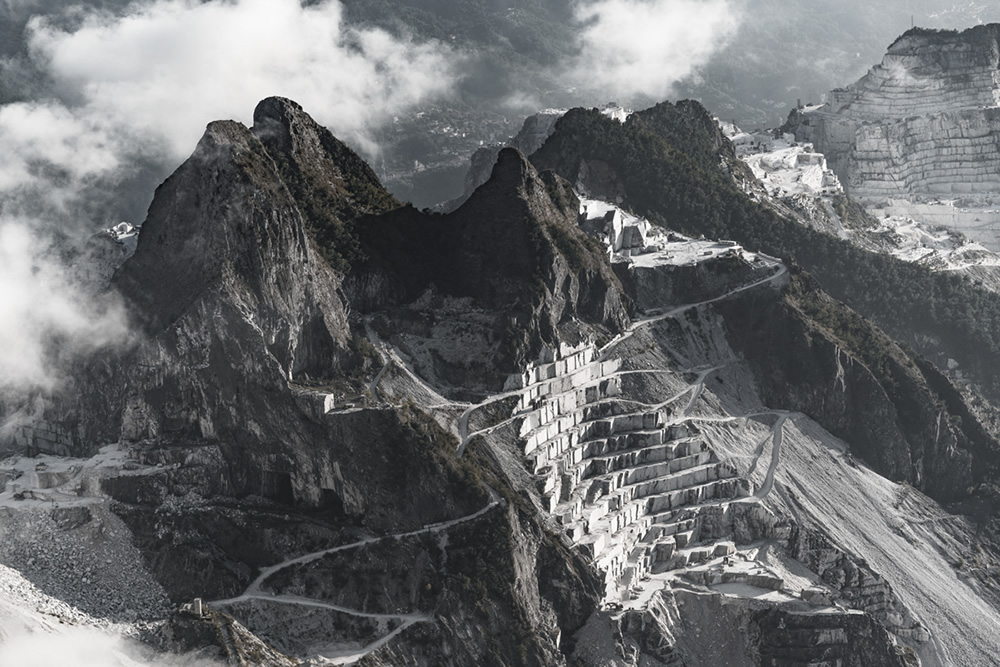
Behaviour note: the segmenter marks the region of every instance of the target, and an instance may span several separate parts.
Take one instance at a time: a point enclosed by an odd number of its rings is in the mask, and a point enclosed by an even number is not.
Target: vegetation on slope
[[[610,165],[625,188],[627,206],[656,223],[691,234],[733,239],[752,249],[795,260],[814,275],[826,291],[874,321],[895,339],[911,344],[926,353],[945,354],[959,361],[992,397],[1000,397],[1000,382],[996,376],[1000,363],[1000,295],[984,290],[958,274],[939,272],[889,256],[860,249],[850,243],[806,227],[754,201],[737,188],[728,172],[742,169],[728,141],[721,134],[708,113],[699,103],[686,101],[673,105],[666,102],[633,115],[623,125],[593,110],[574,109],[560,120],[551,139],[531,157],[539,169],[553,169],[574,182],[583,161],[600,160]]]

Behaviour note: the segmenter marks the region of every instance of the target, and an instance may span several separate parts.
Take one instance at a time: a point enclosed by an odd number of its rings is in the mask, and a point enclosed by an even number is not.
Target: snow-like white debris
[[[601,108],[601,112],[606,116],[622,123],[633,113],[633,110],[620,106],[614,102],[610,102]]]
[[[738,156],[751,168],[755,176],[767,189],[773,197],[786,197],[804,194],[816,196],[830,196],[843,193],[843,189],[836,175],[829,169],[824,155],[815,151],[812,144],[796,142],[791,135],[766,132],[747,133],[730,123],[720,123],[724,133],[733,143]]]
[[[130,462],[127,452],[112,444],[90,459],[77,459],[48,456],[11,458],[0,463],[0,564],[15,569],[34,584],[87,616],[102,619],[102,624],[121,623],[161,617],[170,607],[165,593],[146,568],[143,556],[132,544],[130,531],[108,506],[109,500],[101,491],[101,477],[146,474],[158,469]],[[81,623],[93,625],[84,617]]]

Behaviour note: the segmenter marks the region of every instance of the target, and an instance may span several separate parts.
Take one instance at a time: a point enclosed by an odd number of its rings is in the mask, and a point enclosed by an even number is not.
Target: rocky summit
[[[241,665],[982,665],[1000,655],[999,535],[991,514],[1000,453],[988,382],[962,388],[930,358],[893,338],[890,327],[909,328],[911,312],[897,309],[883,330],[851,308],[872,306],[856,295],[859,276],[842,276],[830,267],[845,258],[872,264],[856,247],[801,224],[790,211],[762,202],[728,137],[698,103],[665,104],[628,114],[577,109],[529,124],[533,153],[498,148],[490,173],[448,214],[417,210],[392,198],[363,161],[290,99],[268,98],[257,107],[251,129],[232,121],[211,123],[189,159],[158,188],[134,250],[106,286],[126,302],[135,333],[125,349],[99,351],[76,365],[70,386],[3,409],[5,462],[0,463],[0,583],[13,597],[0,619],[48,632],[53,618],[134,638],[143,651]],[[946,355],[972,331],[960,321],[924,350]],[[887,292],[900,289],[897,264],[883,280]],[[930,271],[917,266],[917,278],[937,286]]]

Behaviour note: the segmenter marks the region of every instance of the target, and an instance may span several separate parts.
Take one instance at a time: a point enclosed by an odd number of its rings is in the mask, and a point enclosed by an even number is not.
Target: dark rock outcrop
[[[474,374],[450,366],[444,354],[438,354],[438,375],[449,384],[499,388],[508,374],[518,371],[522,364],[538,355],[541,348],[620,332],[627,322],[630,304],[602,249],[584,234],[576,223],[580,205],[568,182],[551,173],[539,173],[516,149],[503,149],[488,180],[455,212],[445,215],[423,213],[406,207],[385,215],[362,219],[357,227],[367,261],[352,270],[344,286],[352,302],[366,312],[406,308],[407,315],[392,317],[405,328],[407,320],[429,323],[408,329],[432,347],[440,342],[420,331],[448,317],[435,298],[471,300],[461,310],[483,312],[484,323],[471,344],[484,351]],[[426,304],[420,298],[433,297]]]
[[[458,440],[417,404],[383,404],[364,394],[384,359],[363,334],[357,312],[375,307],[422,313],[419,299],[430,293],[471,306],[489,323],[483,337],[500,343],[478,362],[495,385],[527,358],[568,338],[618,331],[627,323],[627,302],[605,257],[576,226],[578,203],[567,183],[551,174],[539,174],[516,150],[503,153],[491,179],[463,209],[444,219],[400,207],[360,159],[289,100],[271,98],[258,105],[252,130],[232,121],[210,123],[194,154],[158,189],[133,256],[117,271],[112,284],[124,296],[140,334],[125,354],[102,354],[81,371],[77,393],[51,397],[44,418],[58,430],[58,453],[87,456],[107,442],[124,442],[141,464],[156,466],[145,475],[109,475],[97,485],[129,528],[151,571],[173,600],[234,597],[246,590],[261,569],[297,555],[342,546],[357,557],[371,540],[379,571],[351,570],[385,595],[378,600],[350,585],[334,591],[309,586],[312,595],[392,615],[407,607],[416,615],[384,654],[422,656],[428,663],[474,664],[494,657],[504,664],[558,664],[564,660],[559,642],[590,615],[598,596],[595,574],[525,507],[491,498],[505,483],[494,462],[473,454],[457,459]],[[301,594],[295,577],[310,572],[267,582],[267,590]],[[366,280],[393,286],[374,304],[363,297]],[[358,623],[343,622],[341,642],[349,645]],[[458,381],[480,382],[472,370]],[[474,360],[475,347],[461,353]]]

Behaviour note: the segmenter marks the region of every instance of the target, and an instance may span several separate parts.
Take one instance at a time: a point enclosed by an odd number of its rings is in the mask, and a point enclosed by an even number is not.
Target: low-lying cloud
[[[575,13],[581,24],[581,54],[574,62],[571,75],[580,88],[613,96],[623,101],[663,99],[669,95],[673,85],[702,65],[735,33],[739,25],[739,8],[734,0],[580,0]]]
[[[105,632],[92,628],[63,628],[53,632],[39,631],[16,633],[0,641],[0,664],[21,667],[51,667],[55,665],[71,665],[75,667],[223,667],[221,662],[193,656],[148,656],[150,652],[137,645]]]
[[[73,16],[36,16],[28,20],[25,37],[31,67],[40,74],[29,99],[0,106],[0,247],[0,391],[53,388],[59,381],[59,366],[69,353],[123,340],[127,333],[120,310],[97,303],[75,284],[59,253],[50,250],[56,238],[79,239],[128,215],[136,223],[155,185],[193,150],[208,121],[231,118],[250,124],[255,103],[271,94],[293,98],[334,133],[370,155],[376,152],[372,131],[416,104],[448,94],[456,81],[459,58],[445,45],[393,36],[383,30],[345,26],[339,0],[326,0],[305,6],[298,0],[148,0],[136,2],[117,14],[92,8],[66,8]]]
[[[97,297],[78,284],[70,272],[56,260],[45,240],[34,233],[31,225],[7,221],[0,224],[0,384],[0,390],[51,391],[62,379],[63,368],[77,356],[126,339],[128,334],[124,309],[112,296]]]

